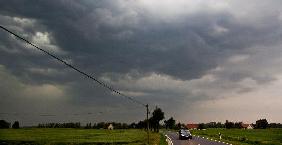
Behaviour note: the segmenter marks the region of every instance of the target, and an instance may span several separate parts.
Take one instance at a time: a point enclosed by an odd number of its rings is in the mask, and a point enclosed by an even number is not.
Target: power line
[[[0,116],[28,116],[26,115],[33,116],[57,116],[61,115],[72,116],[95,116],[103,114],[106,114],[111,113],[109,111],[105,112],[104,110],[103,112],[101,111],[97,112],[93,112],[81,113],[65,113],[61,114],[55,113],[0,113]]]
[[[72,65],[51,53],[39,47],[22,37],[18,35],[4,27],[0,25],[1,28],[9,33],[13,35],[19,39],[22,40],[32,46],[46,54],[57,60],[61,62],[65,65],[69,67],[74,70],[90,79],[91,79],[98,83],[98,84],[111,91],[137,104],[139,104],[145,107],[147,107],[147,105],[135,99],[120,92],[116,90],[112,87],[101,81],[97,79],[93,76],[87,73]]]

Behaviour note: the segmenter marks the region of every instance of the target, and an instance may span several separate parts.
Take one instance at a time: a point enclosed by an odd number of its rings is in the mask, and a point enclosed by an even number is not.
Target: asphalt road
[[[167,134],[170,139],[172,140],[173,144],[174,145],[227,145],[227,144],[219,142],[207,140],[208,139],[204,139],[200,137],[197,137],[193,136],[192,140],[179,140],[178,134],[174,132],[168,132]]]

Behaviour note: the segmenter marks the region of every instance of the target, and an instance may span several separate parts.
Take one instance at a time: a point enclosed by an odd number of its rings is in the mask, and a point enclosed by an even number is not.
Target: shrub
[[[17,121],[15,121],[12,126],[12,128],[17,129],[19,128],[19,122]]]
[[[10,123],[5,121],[6,120],[0,120],[0,127],[1,129],[6,128],[10,128]]]

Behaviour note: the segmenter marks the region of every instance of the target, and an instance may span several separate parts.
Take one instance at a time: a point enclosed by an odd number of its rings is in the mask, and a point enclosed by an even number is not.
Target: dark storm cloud
[[[77,65],[96,73],[98,75],[107,72],[122,73],[126,73],[133,69],[143,73],[150,72],[156,72],[169,75],[186,80],[200,76],[208,70],[216,66],[218,62],[235,53],[245,48],[258,43],[271,43],[276,40],[270,40],[266,37],[272,37],[270,32],[280,26],[275,22],[271,23],[266,27],[262,29],[256,29],[251,26],[245,25],[239,25],[230,13],[226,11],[222,13],[214,12],[203,12],[192,15],[183,16],[182,18],[176,19],[176,22],[167,23],[157,19],[153,20],[145,10],[131,9],[129,11],[127,7],[123,10],[113,1],[52,1],[24,1],[16,2],[1,2],[1,12],[6,15],[13,16],[31,18],[36,20],[48,30],[52,35],[57,45],[66,51],[71,52],[69,55]],[[224,35],[219,35],[213,34],[215,24],[228,30],[228,34]],[[17,3],[16,7],[12,6]],[[130,12],[134,14],[127,14]]]
[[[90,1],[58,0],[54,1],[34,0],[24,0],[20,1],[12,0],[8,2],[0,1],[0,24],[32,41],[39,46],[48,50],[71,63],[103,80],[119,90],[131,94],[142,102],[150,102],[164,106],[170,111],[178,107],[184,107],[179,104],[191,104],[196,101],[210,100],[218,97],[221,91],[224,95],[227,91],[250,92],[256,88],[252,86],[241,86],[241,82],[245,80],[250,83],[268,84],[276,79],[268,74],[273,72],[258,73],[260,66],[257,61],[269,58],[261,53],[256,54],[257,47],[270,47],[278,55],[280,51],[275,46],[279,46],[282,33],[279,6],[274,1],[267,4],[256,5],[253,9],[251,4],[232,1],[228,2],[220,1],[218,3],[226,3],[230,5],[223,8],[213,7],[213,2],[208,1],[211,7],[199,1],[200,5],[194,5],[193,1],[185,2],[181,0],[174,2],[166,0],[161,5],[153,1],[98,0]],[[102,110],[107,107],[120,108],[124,102],[132,104],[106,91],[102,88],[67,68],[14,38],[1,30],[0,41],[0,64],[4,66],[6,73],[19,79],[17,84],[29,85],[23,89],[25,92],[36,85],[41,86],[36,90],[45,90],[52,89],[63,92],[63,96],[68,96],[66,102],[77,107],[83,106],[86,111],[91,107]],[[225,63],[231,57],[241,54],[251,54],[247,57],[240,57]],[[220,65],[225,70],[216,72],[211,71]],[[151,4],[153,8],[142,6],[142,2]],[[261,65],[266,67],[274,63],[266,61],[267,63]],[[189,8],[183,8],[176,3],[182,3]],[[263,5],[274,8],[272,10],[264,9]],[[257,13],[258,9],[263,9],[265,14]],[[238,63],[243,60],[251,65]],[[64,86],[63,89],[54,89],[60,85]],[[153,81],[148,84],[145,80]],[[131,107],[135,105],[124,105]],[[70,110],[75,109],[69,106]]]
[[[177,23],[167,24],[157,20],[153,24],[147,15],[138,11],[134,11],[138,14],[131,16],[126,16],[127,11],[117,10],[102,2],[89,2],[63,1],[21,1],[22,5],[17,3],[17,8],[12,7],[13,3],[1,3],[1,9],[2,13],[14,16],[31,18],[36,20],[50,31],[55,38],[57,44],[63,49],[70,52],[71,56],[79,66],[87,67],[92,66],[89,70],[98,74],[108,72],[125,73],[135,69],[142,72],[155,72],[167,74],[174,76],[178,78],[187,79],[201,76],[202,73],[216,65],[217,59],[224,57],[228,51],[227,48],[242,48],[242,46],[237,47],[229,44],[221,44],[221,38],[214,38],[208,34],[211,24],[215,21],[228,24],[232,16],[227,14],[205,14],[183,17],[180,24]],[[123,35],[130,35],[129,38],[119,39],[116,36],[125,37]],[[134,23],[137,20],[140,24]],[[123,21],[133,21],[127,23]]]

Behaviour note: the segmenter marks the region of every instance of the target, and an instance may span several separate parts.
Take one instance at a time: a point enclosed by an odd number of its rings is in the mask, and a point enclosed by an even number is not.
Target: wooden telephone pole
[[[150,144],[150,142],[149,139],[150,141],[149,134],[149,117],[148,119],[149,113],[149,108],[147,107],[149,107],[147,103],[146,108],[147,112],[146,110],[147,114],[147,137],[148,145]]]

